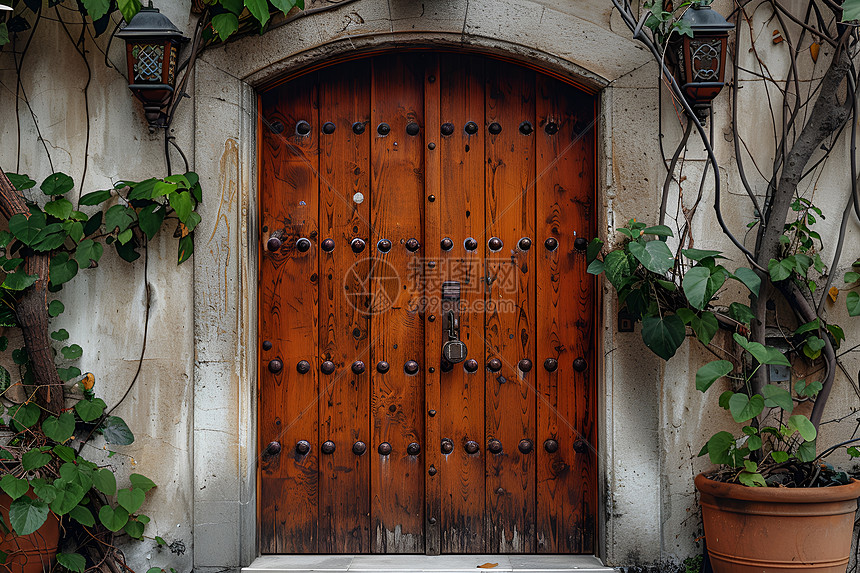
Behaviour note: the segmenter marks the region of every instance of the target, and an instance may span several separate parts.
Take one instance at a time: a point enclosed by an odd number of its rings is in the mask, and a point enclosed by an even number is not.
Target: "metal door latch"
[[[460,325],[459,321],[460,301],[460,283],[456,281],[445,281],[442,286],[442,298],[441,305],[445,321],[443,325],[448,334],[448,339],[444,344],[442,350],[443,357],[448,363],[455,364],[461,362],[467,358],[467,347],[460,339]]]

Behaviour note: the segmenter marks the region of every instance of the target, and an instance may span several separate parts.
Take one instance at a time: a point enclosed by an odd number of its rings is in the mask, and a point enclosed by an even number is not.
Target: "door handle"
[[[467,357],[467,347],[460,339],[460,322],[459,318],[460,306],[460,283],[456,281],[445,281],[442,285],[442,293],[441,308],[443,315],[443,326],[448,335],[448,339],[444,344],[442,350],[443,359],[449,363],[454,364],[464,361]]]

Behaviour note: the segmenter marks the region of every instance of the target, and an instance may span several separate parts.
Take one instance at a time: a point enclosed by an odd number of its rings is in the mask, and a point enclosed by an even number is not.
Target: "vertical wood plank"
[[[518,241],[523,237],[534,237],[535,209],[533,180],[535,172],[534,149],[535,133],[524,135],[518,129],[523,121],[535,122],[534,72],[495,61],[487,61],[486,114],[486,234],[481,238],[485,243],[495,237],[504,244],[498,252],[487,252],[486,269],[487,283],[485,329],[488,365],[493,358],[501,360],[501,371],[485,371],[487,439],[500,440],[503,450],[497,454],[487,453],[487,551],[531,553],[535,547],[535,450],[523,453],[517,448],[522,440],[535,441],[536,398],[533,385],[534,369],[525,373],[517,367],[522,359],[535,361],[534,271],[535,245],[528,250],[519,250]],[[496,135],[489,133],[489,127],[494,123],[501,125],[501,132]]]
[[[441,207],[444,203],[442,196],[442,160],[438,127],[440,123],[440,78],[439,56],[427,56],[424,72],[424,138],[428,143],[424,146],[425,160],[425,176],[424,251],[428,262],[433,262],[432,269],[429,265],[425,268],[424,287],[426,292],[424,314],[431,321],[425,324],[425,355],[428,368],[425,369],[425,433],[427,446],[425,450],[425,502],[427,522],[425,530],[425,554],[438,556],[442,550],[441,534],[445,525],[442,504],[442,482],[447,478],[441,451],[437,446],[442,440],[442,418],[445,408],[441,400],[441,347],[445,337],[443,332],[438,291],[441,287],[439,262],[442,256],[440,245],[442,220]],[[434,201],[428,201],[432,195]]]
[[[372,551],[380,553],[424,553],[424,453],[428,445],[423,441],[424,363],[424,327],[420,305],[423,292],[423,249],[409,253],[405,244],[412,238],[422,241],[423,173],[423,137],[407,135],[406,128],[409,123],[423,124],[423,71],[417,58],[399,55],[377,57],[372,61],[371,119],[367,132],[371,140],[371,217],[374,239],[388,239],[393,244],[389,253],[383,254],[368,244],[373,260],[371,342],[373,365],[383,360],[391,366],[386,374],[371,372],[371,399],[373,448],[384,442],[391,444],[392,452],[386,456],[375,454],[372,459],[371,500]],[[409,361],[418,362],[418,373],[407,375],[403,366]],[[419,445],[421,453],[413,456],[406,451],[411,442]],[[383,122],[391,128],[386,136],[377,131]],[[391,289],[396,278],[400,282]]]
[[[467,373],[462,362],[441,375],[441,407],[438,415],[442,425],[442,437],[453,440],[454,452],[441,457],[442,531],[442,551],[446,553],[478,553],[483,551],[485,492],[484,378],[482,374],[485,361],[483,308],[484,290],[482,275],[486,241],[480,240],[475,251],[466,250],[464,243],[467,238],[481,238],[484,234],[484,139],[484,98],[483,60],[478,57],[444,56],[439,76],[441,92],[441,118],[433,127],[438,140],[442,166],[441,193],[436,203],[441,212],[438,230],[428,246],[437,248],[440,261],[431,286],[430,275],[427,280],[428,299],[439,300],[443,280],[458,281],[461,286],[460,338],[468,347],[468,358],[477,360],[480,367],[477,372]],[[442,123],[451,123],[455,130],[451,136],[439,136]],[[441,250],[439,241],[450,237],[454,247],[448,251]],[[480,445],[477,453],[468,453],[465,446],[470,440]],[[471,135],[466,131],[467,122],[474,122],[479,130]],[[440,316],[435,323],[440,330],[445,318]],[[447,333],[440,333],[442,341],[447,340]],[[441,351],[441,344],[437,344],[437,353]]]
[[[266,553],[317,552],[318,435],[317,418],[318,377],[316,366],[318,334],[317,293],[318,277],[318,138],[313,128],[306,136],[296,133],[297,122],[306,121],[312,126],[317,123],[317,95],[315,75],[310,75],[263,97],[263,134],[261,240],[261,261],[259,295],[260,326],[264,339],[273,343],[270,351],[261,346],[260,367],[260,391],[265,398],[260,404],[259,443],[263,516],[261,534],[262,551]],[[301,456],[294,446],[300,439],[311,443],[311,452]],[[307,374],[297,373],[296,363],[305,359],[313,366]],[[273,441],[280,442],[281,451],[274,455],[266,454],[266,446]],[[266,246],[272,236],[279,237],[282,244],[275,252]],[[296,244],[301,237],[310,240],[310,249],[302,253]],[[283,367],[273,374],[268,367],[272,360],[279,360]]]
[[[537,76],[537,171],[538,256],[537,261],[537,335],[538,363],[550,357],[559,360],[556,372],[537,369],[539,440],[553,439],[559,444],[557,452],[549,453],[541,446],[538,450],[537,531],[537,551],[551,553],[593,553],[597,506],[597,461],[595,448],[596,384],[594,346],[594,280],[586,271],[586,251],[576,249],[573,242],[578,238],[591,239],[596,231],[594,216],[594,99],[545,76]],[[557,238],[559,247],[550,252],[541,244],[548,237]],[[573,366],[577,357],[585,360],[588,369],[579,373]],[[557,126],[557,133],[546,129],[548,123]]]
[[[369,204],[370,140],[367,133],[355,134],[351,128],[354,122],[368,123],[370,116],[370,62],[364,59],[346,68],[328,69],[320,73],[320,119],[314,130],[320,134],[320,240],[333,239],[335,247],[328,252],[320,249],[320,332],[321,360],[331,360],[336,366],[335,374],[322,377],[320,402],[320,441],[331,440],[337,445],[333,454],[321,456],[320,473],[319,551],[329,553],[360,553],[370,551],[370,430],[368,409],[370,401],[370,321],[366,306],[369,265],[365,260],[367,251],[356,255],[350,247],[350,241],[357,237],[370,243]],[[362,442],[367,451],[359,455],[352,450],[356,442]],[[364,371],[357,374],[351,369],[356,360],[364,364]]]

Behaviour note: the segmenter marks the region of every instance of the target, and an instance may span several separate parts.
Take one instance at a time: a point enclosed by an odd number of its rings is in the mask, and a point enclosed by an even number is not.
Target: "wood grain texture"
[[[534,134],[524,135],[518,131],[523,121],[535,121],[534,72],[487,60],[485,130],[495,121],[503,128],[497,136],[486,132],[486,234],[478,240],[485,243],[493,237],[501,239],[503,246],[497,253],[487,252],[486,271],[488,286],[486,295],[485,336],[488,360],[498,358],[503,365],[499,372],[485,371],[487,438],[500,440],[504,450],[498,454],[487,453],[487,494],[486,529],[487,551],[505,553],[533,552],[535,548],[535,452],[521,453],[517,444],[524,439],[535,440],[536,398],[533,383],[534,370],[525,374],[517,368],[521,359],[535,360],[534,328],[539,328],[534,315],[534,266],[535,248],[520,252],[517,245],[521,237],[534,237],[535,209],[533,180],[535,172]]]
[[[261,468],[262,521],[261,546],[265,553],[317,552],[318,484],[318,372],[317,368],[318,328],[318,137],[314,130],[302,137],[295,132],[298,121],[316,124],[318,115],[315,76],[311,75],[263,97],[263,159],[261,173],[261,260],[259,295],[260,328],[264,339],[272,343],[272,350],[260,350],[260,392],[265,398],[260,403],[259,447]],[[298,440],[307,440],[312,446],[310,453],[301,456],[294,447]],[[298,374],[295,364],[306,359],[313,366],[308,374]],[[274,235],[281,238],[282,246],[276,251],[267,250],[267,241]],[[265,454],[266,445],[273,441],[280,442],[281,452],[275,455]],[[272,359],[279,359],[283,365],[281,372],[271,373],[267,366]],[[308,251],[300,253],[296,242],[306,237],[312,245]]]
[[[468,237],[479,238],[484,234],[484,142],[487,132],[479,126],[484,126],[484,101],[483,60],[479,58],[446,55],[439,75],[441,116],[435,128],[442,163],[441,192],[437,202],[441,217],[436,235],[427,243],[438,250],[440,261],[432,282],[428,276],[428,296],[432,298],[441,296],[441,285],[444,280],[459,281],[461,286],[460,339],[466,343],[469,357],[485,365],[483,306],[484,290],[482,276],[486,242],[481,240],[476,251],[467,251],[463,243]],[[483,369],[468,374],[461,363],[441,375],[441,402],[439,412],[442,436],[454,442],[454,452],[441,457],[442,530],[442,551],[446,553],[481,553],[484,549],[485,471],[484,392]],[[438,124],[453,123],[454,134],[440,137]],[[449,252],[440,250],[440,239],[450,237],[455,245]],[[464,444],[471,440],[481,445],[477,453],[467,454]],[[464,128],[470,120],[480,127],[476,134],[468,134]],[[444,321],[440,316],[436,323],[440,329]],[[441,333],[444,342],[448,333]]]
[[[320,72],[320,119],[314,130],[320,133],[320,241],[330,238],[336,243],[331,252],[320,251],[320,359],[333,361],[337,368],[334,374],[322,377],[321,396],[319,403],[320,441],[332,440],[337,446],[333,454],[321,456],[319,503],[319,551],[326,553],[360,553],[370,551],[370,451],[358,456],[352,450],[354,443],[361,441],[370,450],[369,395],[370,375],[370,318],[365,305],[370,301],[367,292],[369,264],[362,262],[368,252],[356,255],[350,247],[350,240],[358,237],[370,244],[369,204],[367,200],[355,202],[356,192],[366,199],[369,195],[370,177],[370,139],[367,133],[359,135],[352,131],[353,122],[368,122],[370,118],[370,63],[364,59],[345,69],[328,69]],[[365,372],[356,375],[350,368],[355,361],[364,362]],[[320,132],[328,121],[336,127],[332,133]]]
[[[373,261],[371,343],[372,363],[387,361],[391,370],[384,374],[371,372],[371,404],[373,448],[386,441],[394,448],[389,456],[372,454],[371,513],[372,551],[380,553],[424,553],[424,455],[427,445],[423,440],[424,404],[424,327],[420,305],[423,292],[423,248],[411,254],[405,247],[410,237],[422,241],[423,173],[423,148],[421,136],[407,136],[406,127],[411,122],[423,124],[423,75],[421,59],[413,56],[383,56],[373,59],[371,93],[372,111],[367,133],[371,140],[371,219],[374,239],[389,239],[393,245],[389,253],[383,254],[369,244]],[[419,373],[409,376],[404,371],[404,364],[410,360],[418,362]],[[423,451],[417,455],[407,454],[407,446],[414,441]],[[379,135],[378,126],[384,122],[390,127],[390,134]],[[399,286],[392,289],[392,277],[399,277]]]
[[[537,483],[537,551],[549,553],[593,553],[597,507],[597,464],[595,436],[596,408],[594,340],[594,280],[586,271],[586,254],[573,246],[577,236],[590,240],[596,230],[593,205],[594,189],[594,100],[550,78],[538,75],[536,89],[539,126],[537,133],[537,207],[539,240],[554,236],[560,244],[554,252],[541,247],[537,259],[537,339],[538,363],[549,357],[558,359],[559,369],[551,373],[540,367],[537,371],[539,433],[541,446],[538,450]],[[547,453],[541,445],[545,439],[555,439],[560,446],[556,453]],[[577,358],[584,358],[589,367],[583,372],[577,372],[572,365]],[[552,122],[559,127],[556,134],[547,133],[546,126]]]

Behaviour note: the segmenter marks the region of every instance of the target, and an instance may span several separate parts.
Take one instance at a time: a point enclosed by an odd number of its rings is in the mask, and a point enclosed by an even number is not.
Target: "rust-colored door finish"
[[[260,173],[259,396],[260,539],[262,553],[593,553],[597,506],[595,286],[585,271],[587,239],[595,234],[594,97],[533,70],[489,58],[459,54],[404,53],[359,59],[305,75],[263,93]]]

